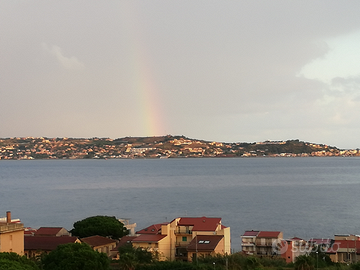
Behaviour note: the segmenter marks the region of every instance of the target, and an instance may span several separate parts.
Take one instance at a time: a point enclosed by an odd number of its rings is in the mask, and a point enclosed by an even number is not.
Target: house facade
[[[76,243],[81,243],[79,239],[77,237],[67,236],[26,236],[24,239],[24,251],[25,255],[29,258],[33,258],[39,256],[43,254],[47,254],[56,249],[59,245],[63,244]]]
[[[20,255],[24,255],[24,225],[18,220],[11,220],[11,211],[8,211],[5,218],[0,219],[0,252],[14,252]]]
[[[84,238],[81,238],[80,241],[87,244],[94,250],[99,252],[106,253],[108,257],[112,257],[113,256],[112,251],[116,246],[117,245],[117,241],[116,240],[101,236],[95,235],[97,236],[92,236]]]
[[[271,256],[276,255],[277,251],[273,249],[273,245],[277,245],[277,243],[280,243],[283,239],[283,233],[279,231],[260,231],[256,238],[255,244],[256,246],[256,254],[258,255],[267,256]]]
[[[224,254],[224,239],[223,235],[197,235],[190,243],[187,248],[187,253],[188,261],[196,261],[196,259],[200,257],[213,256],[217,254]]]
[[[289,239],[280,241],[278,247],[278,252],[282,258],[284,258],[287,263],[294,263],[297,257],[303,255],[309,254],[311,250],[311,249],[307,241],[303,239],[296,237]]]

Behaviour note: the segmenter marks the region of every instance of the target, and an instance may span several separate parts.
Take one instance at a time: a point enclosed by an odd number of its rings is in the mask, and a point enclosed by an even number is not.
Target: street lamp
[[[317,270],[318,270],[318,251],[316,251],[316,255],[317,263],[317,267],[316,265]]]
[[[215,270],[215,262],[213,262],[213,264],[214,270]]]

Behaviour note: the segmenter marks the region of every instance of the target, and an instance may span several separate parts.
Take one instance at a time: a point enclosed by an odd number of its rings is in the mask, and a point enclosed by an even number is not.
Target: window
[[[187,241],[187,237],[185,235],[183,238],[182,236],[182,241],[186,242]]]
[[[199,244],[203,244],[205,242],[203,240],[199,240],[198,242]]]

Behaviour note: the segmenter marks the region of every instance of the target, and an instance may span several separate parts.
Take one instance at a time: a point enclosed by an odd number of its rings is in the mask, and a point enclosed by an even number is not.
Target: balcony
[[[256,246],[263,247],[267,247],[272,246],[273,243],[271,242],[262,242],[258,241],[260,242],[256,242]]]
[[[186,248],[177,248],[175,254],[176,261],[177,260],[187,260],[188,253]]]
[[[255,243],[253,242],[242,242],[242,244],[240,245],[245,246],[250,246],[248,247],[252,246],[255,246]]]
[[[192,235],[192,231],[190,230],[181,230],[179,229],[174,231],[175,235]]]

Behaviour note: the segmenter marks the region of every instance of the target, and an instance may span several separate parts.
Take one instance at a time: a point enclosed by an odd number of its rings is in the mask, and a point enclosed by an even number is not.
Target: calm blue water
[[[75,221],[94,215],[112,215],[123,218],[129,218],[131,222],[136,222],[139,230],[149,225],[171,220],[180,216],[198,216],[221,217],[224,225],[231,227],[233,250],[240,250],[240,235],[246,230],[252,229],[265,230],[282,230],[285,237],[325,238],[342,233],[360,233],[360,209],[359,205],[360,183],[360,158],[335,158],[268,158],[176,159],[120,160],[45,160],[23,161],[0,161],[0,216],[5,216],[6,210],[11,210],[14,218],[20,218],[25,225],[34,228],[42,226],[61,226],[70,230]]]

